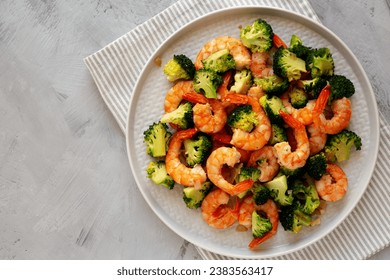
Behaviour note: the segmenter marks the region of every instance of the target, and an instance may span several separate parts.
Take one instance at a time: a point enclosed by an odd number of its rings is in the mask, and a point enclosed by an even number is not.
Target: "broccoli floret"
[[[243,94],[247,93],[252,84],[252,77],[251,73],[248,69],[244,69],[240,71],[237,71],[234,76],[234,84],[231,86],[230,91],[238,93]]]
[[[310,215],[314,213],[315,210],[319,207],[320,203],[320,199],[317,192],[316,188],[314,184],[311,184],[306,187],[306,191],[305,193],[306,195],[304,203],[302,209],[303,212]]]
[[[335,162],[340,162],[349,159],[351,150],[353,146],[358,150],[361,150],[362,144],[361,138],[355,132],[348,130],[344,130],[339,133],[334,135],[329,135],[327,142],[325,146],[325,155],[328,161]]]
[[[299,86],[303,88],[303,89],[308,95],[310,99],[314,99],[318,98],[319,95],[322,90],[327,84],[328,83],[327,80],[322,77],[318,77],[308,80],[301,80],[298,82]]]
[[[309,176],[310,176],[316,180],[318,180],[323,176],[326,171],[327,161],[325,154],[321,152],[315,155],[309,157],[306,163],[305,168]]]
[[[279,95],[283,93],[288,90],[290,84],[288,80],[280,77],[276,75],[270,75],[272,76],[268,76],[261,78],[255,78],[254,81],[256,85],[260,86],[263,90],[268,96]]]
[[[330,99],[329,97],[329,102],[331,102],[335,99],[337,99],[345,97],[349,98],[350,97],[355,93],[355,89],[354,85],[351,80],[342,75],[335,75],[329,78],[329,83],[331,88]]]
[[[227,124],[232,128],[240,129],[249,132],[258,124],[258,118],[256,114],[252,109],[253,108],[249,105],[241,105],[237,107],[229,114],[227,121]]]
[[[315,49],[311,50],[306,60],[306,65],[308,69],[310,69],[311,74],[312,78],[318,77],[321,76],[332,76],[334,73],[334,63],[332,55],[329,49],[330,48],[318,48],[320,49]]]
[[[260,104],[263,108],[269,119],[272,124],[279,124],[279,125],[283,124],[283,120],[281,116],[280,115],[280,110],[285,111],[285,108],[282,101],[280,97],[274,96],[268,97],[265,95],[260,98]]]
[[[297,55],[297,57],[302,58],[300,59],[306,60],[306,59],[309,54],[311,50],[311,48],[306,46],[304,46],[302,41],[297,35],[293,34],[290,40],[290,43],[289,50]]]
[[[294,169],[289,169],[286,167],[285,166],[281,166],[280,169],[280,174],[287,176],[289,178],[294,178],[302,176],[304,173],[304,168],[302,167]]]
[[[291,205],[293,201],[293,197],[291,192],[288,191],[287,176],[285,175],[281,175],[266,183],[263,185],[266,187],[270,190],[270,194],[274,201],[278,203],[283,206],[290,205]]]
[[[230,54],[228,49],[223,49],[212,54],[202,61],[204,68],[204,69],[211,70],[218,73],[222,73],[227,71],[231,69],[235,69],[235,62],[233,56]]]
[[[185,187],[183,190],[183,199],[187,207],[191,209],[195,209],[200,207],[205,196],[209,193],[212,188],[213,185],[208,180],[201,185],[200,189],[196,189],[193,187]]]
[[[283,126],[276,124],[271,124],[271,135],[268,144],[273,146],[274,145],[281,142],[285,142],[288,141],[288,140],[285,128]]]
[[[255,183],[251,190],[252,190],[254,203],[255,202],[258,205],[264,204],[267,200],[271,198],[270,191],[268,188],[260,184],[256,183]]]
[[[272,28],[265,20],[261,19],[256,19],[253,24],[240,29],[240,38],[243,43],[246,47],[250,48],[252,52],[264,52],[268,51],[272,48],[273,44],[273,36],[274,34]]]
[[[256,211],[253,211],[252,214],[252,234],[254,238],[262,237],[263,236],[272,229],[272,225],[269,218],[261,217],[263,216],[259,215]]]
[[[193,85],[194,89],[196,92],[204,94],[207,98],[217,98],[217,91],[218,87],[222,84],[223,80],[221,76],[212,70],[200,69],[195,72],[195,73],[193,81]]]
[[[212,148],[212,143],[210,138],[207,134],[201,133],[197,133],[193,138],[184,140],[183,145],[184,143],[184,149],[185,153],[184,153],[187,164],[191,167],[195,166],[196,164],[200,164],[204,162],[204,161],[208,156]]]
[[[292,52],[287,49],[280,47],[275,53],[273,59],[273,69],[275,74],[281,77],[286,78],[290,81],[294,80],[298,80],[301,78],[301,74],[307,71],[306,68],[305,61],[302,59],[296,56],[296,54]]]
[[[294,199],[300,201],[301,209],[305,214],[311,215],[317,209],[320,204],[320,200],[314,184],[309,184],[308,182],[304,183],[300,180],[299,179],[295,179],[292,183],[290,183]]]
[[[151,179],[154,183],[158,185],[162,185],[169,189],[173,189],[175,183],[171,176],[169,176],[166,170],[166,166],[164,161],[153,161],[148,164],[146,171],[147,173],[147,177]]]
[[[164,65],[163,71],[166,75],[168,80],[171,82],[181,79],[189,80],[193,79],[195,71],[195,67],[192,61],[186,56],[182,54],[178,55],[174,55],[172,59],[169,60],[165,66]]]
[[[293,107],[297,109],[305,107],[306,105],[309,100],[308,96],[305,91],[297,87],[293,87],[293,88],[289,93],[290,102]]]
[[[254,181],[255,182],[259,179],[260,175],[260,170],[256,168],[252,167],[242,167],[240,170],[239,174],[236,176],[235,180],[237,183],[250,179]]]
[[[167,113],[163,115],[160,121],[163,123],[171,123],[176,125],[180,128],[182,129],[186,129],[191,127],[194,125],[193,121],[193,117],[192,104],[188,102],[187,102],[180,104],[178,108],[171,112]]]
[[[281,207],[281,210],[279,214],[279,219],[283,227],[286,231],[291,231],[295,233],[297,233],[301,230],[303,226],[310,226],[312,221],[312,219],[310,215],[304,213],[302,209],[302,207],[299,201],[295,201],[292,205]]]
[[[165,156],[168,149],[168,144],[169,140],[172,135],[168,130],[168,126],[160,121],[149,126],[148,129],[143,132],[144,136],[144,141],[146,145],[146,150],[147,154],[153,157],[160,157]]]

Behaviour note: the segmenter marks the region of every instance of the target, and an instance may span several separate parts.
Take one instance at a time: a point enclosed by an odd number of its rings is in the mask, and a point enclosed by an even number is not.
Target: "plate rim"
[[[176,234],[200,248],[219,255],[233,258],[256,259],[275,257],[289,254],[303,249],[322,239],[334,230],[348,217],[359,202],[366,191],[370,181],[373,175],[377,159],[379,147],[379,113],[374,91],[366,73],[363,68],[360,62],[350,49],[336,34],[321,23],[309,17],[287,9],[258,5],[244,5],[242,6],[230,7],[218,9],[191,20],[168,36],[156,49],[151,55],[145,64],[137,79],[130,98],[127,115],[127,119],[125,131],[127,155],[132,173],[138,189],[149,206],[161,221]],[[364,187],[355,201],[351,204],[343,217],[339,218],[338,222],[332,227],[324,231],[316,238],[305,243],[285,251],[266,254],[257,255],[248,249],[248,254],[243,254],[231,253],[219,250],[212,246],[211,248],[192,238],[192,234],[188,234],[186,231],[173,225],[158,211],[159,206],[151,203],[145,190],[139,186],[141,185],[138,179],[135,168],[131,159],[132,157],[129,138],[131,126],[130,119],[134,104],[133,100],[144,79],[145,73],[150,66],[154,59],[165,45],[169,43],[193,25],[217,15],[227,13],[237,12],[244,13],[243,11],[247,10],[252,13],[251,9],[255,9],[265,11],[267,15],[272,15],[281,16],[277,13],[287,14],[294,19],[299,19],[298,23],[310,24],[309,28],[318,32],[323,36],[323,31],[332,38],[332,44],[336,42],[347,55],[351,57],[358,71],[353,71],[359,73],[363,79],[365,84],[368,88],[370,94],[367,100],[370,101],[375,113],[370,116],[370,122],[372,126],[370,141],[370,148],[373,149],[373,161],[367,174],[369,175],[362,179]]]

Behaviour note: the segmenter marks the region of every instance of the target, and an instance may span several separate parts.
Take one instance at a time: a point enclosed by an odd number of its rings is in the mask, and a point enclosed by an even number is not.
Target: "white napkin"
[[[267,0],[262,1],[248,0],[193,1],[181,0],[171,6],[146,22],[142,24],[95,53],[85,58],[85,62],[97,86],[100,93],[119,125],[123,132],[125,132],[127,115],[131,94],[137,79],[143,67],[156,49],[173,33],[189,22],[207,13],[224,8],[249,5],[268,6],[283,8],[296,12],[319,21],[317,16],[307,0],[291,0],[287,1]],[[390,134],[389,127],[380,116],[380,144],[378,158],[374,173],[366,192],[356,207],[346,219],[332,232],[317,242],[301,250],[292,253],[277,257],[277,259],[364,259],[369,257],[390,244],[390,186],[390,169],[387,164],[390,159],[390,151],[386,144],[390,142]],[[201,256],[206,259],[231,259],[202,249],[197,248]]]

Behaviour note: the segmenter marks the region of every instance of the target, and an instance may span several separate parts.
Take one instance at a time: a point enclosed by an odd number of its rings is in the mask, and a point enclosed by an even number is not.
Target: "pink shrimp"
[[[322,132],[320,129],[313,125],[310,125],[306,127],[309,134],[310,155],[313,155],[319,153],[325,146],[327,139],[327,134]]]
[[[189,93],[185,93],[182,98],[193,103],[197,103],[193,108],[193,120],[196,127],[201,131],[207,133],[216,133],[222,130],[226,124],[227,118],[227,114],[223,105],[219,100],[212,99],[208,99],[203,95],[193,92]]]
[[[241,40],[228,36],[223,36],[214,39],[204,45],[198,54],[195,60],[195,68],[200,69],[204,67],[202,61],[212,54],[218,51],[226,49],[230,51],[229,52],[233,57],[236,65],[236,69],[241,70],[249,67],[251,62],[251,58],[250,51],[242,44]]]
[[[185,166],[180,160],[180,158],[182,143],[185,139],[189,139],[197,133],[197,131],[194,127],[193,129],[182,130],[175,133],[170,140],[168,149],[165,161],[166,165],[167,172],[173,179],[177,183],[185,186],[189,186],[200,187],[200,185],[206,181],[207,177],[206,173],[201,165],[197,165],[192,168]]]
[[[208,177],[212,183],[224,191],[231,195],[236,195],[250,188],[253,184],[253,180],[246,180],[234,185],[229,182],[223,177],[222,172],[222,168],[226,165],[232,167],[236,164],[240,162],[241,154],[234,147],[230,148],[226,147],[221,147],[214,150],[210,155],[207,160],[206,164],[206,168]]]
[[[254,52],[256,53],[252,53],[252,58],[250,66],[250,70],[251,70],[253,76],[257,78],[261,78],[266,76],[270,76],[274,74],[273,70],[272,63],[270,60],[270,53],[268,52]]]
[[[305,126],[300,122],[287,113],[280,111],[280,114],[283,119],[289,126],[293,128],[294,132],[294,136],[296,141],[296,149],[292,153],[290,144],[287,142],[281,142],[274,145],[278,157],[279,163],[289,169],[294,170],[301,167],[305,165],[306,161],[310,154],[310,149],[309,142]]]
[[[347,189],[348,185],[348,181],[346,175],[342,169],[338,165],[334,164],[327,164],[326,172],[328,173],[323,175],[320,180],[316,181],[315,182],[316,189],[319,195],[323,200],[333,202],[341,199],[345,196]]]
[[[242,149],[251,151],[261,149],[265,145],[266,145],[271,135],[271,125],[269,120],[267,116],[257,100],[252,97],[246,95],[236,94],[229,94],[225,99],[225,101],[235,104],[248,104],[252,106],[252,110],[257,114],[258,120],[258,125],[250,132],[245,131],[240,129],[233,129],[233,134],[232,139],[230,143],[235,146]]]
[[[333,117],[331,119],[327,119],[323,113],[326,106],[331,93],[331,89],[330,85],[326,85],[321,92],[316,102],[315,106],[313,110],[313,119],[314,125],[321,129],[322,132],[329,134],[336,134],[340,132],[348,126],[351,118],[352,112],[351,103],[349,99],[345,97],[338,99],[334,100],[331,105],[331,109],[333,113]]]
[[[272,146],[265,146],[259,150],[253,151],[248,162],[248,166],[256,167],[261,171],[259,179],[260,182],[266,182],[272,180],[279,171],[279,165],[277,156],[275,148]]]
[[[252,214],[254,210],[255,212],[255,206],[252,195],[248,196],[246,196],[241,203],[240,206],[239,210],[238,223],[243,226],[247,229],[250,229],[252,225]]]
[[[164,109],[166,113],[171,112],[178,108],[183,98],[183,94],[190,92],[194,92],[193,86],[193,82],[191,81],[179,81],[170,89],[166,95],[165,101],[164,104]]]
[[[289,95],[287,91],[280,96],[284,106],[289,114],[290,114],[296,119],[305,125],[311,125],[313,122],[313,116],[312,112],[314,108],[315,104],[315,100],[309,100],[305,107],[297,109],[292,106],[289,100]]]
[[[209,193],[205,198],[202,203],[201,208],[202,216],[205,222],[209,225],[215,228],[220,229],[224,229],[229,227],[233,225],[237,221],[238,217],[239,204],[236,202],[232,210],[228,205],[230,195],[222,190],[217,188]]]

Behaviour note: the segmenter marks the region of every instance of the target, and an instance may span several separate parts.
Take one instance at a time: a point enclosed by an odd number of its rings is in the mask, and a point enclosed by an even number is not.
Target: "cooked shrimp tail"
[[[324,87],[318,97],[313,110],[313,114],[317,116],[318,115],[322,113],[326,106],[330,96],[330,85],[328,85]]]
[[[203,95],[195,92],[186,92],[188,93],[184,93],[182,97],[183,99],[188,101],[192,103],[197,103],[204,104],[208,103],[208,99]]]

